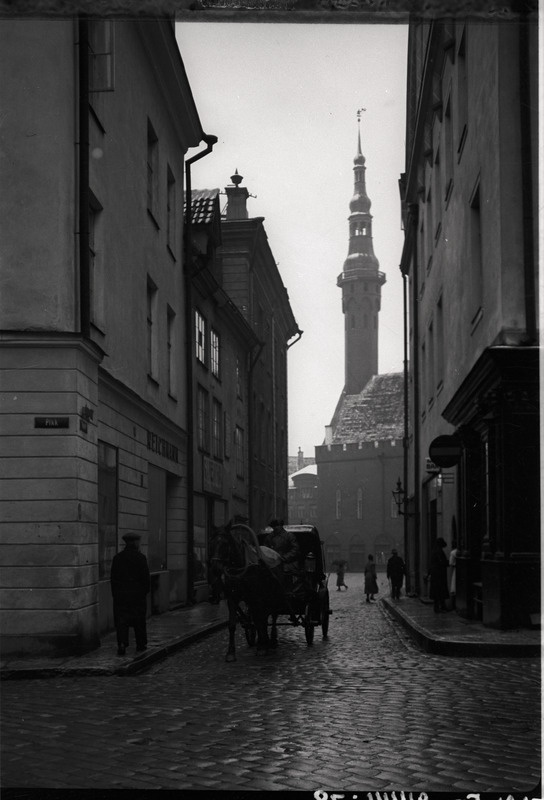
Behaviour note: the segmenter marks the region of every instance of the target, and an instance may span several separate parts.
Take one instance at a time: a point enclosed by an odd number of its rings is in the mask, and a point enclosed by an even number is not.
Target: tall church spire
[[[342,290],[342,306],[345,317],[345,393],[356,394],[362,391],[372,376],[378,374],[378,318],[381,302],[381,287],[385,281],[385,274],[379,271],[379,263],[373,252],[371,202],[366,192],[365,171],[365,160],[361,148],[361,113],[364,109],[357,111],[358,123],[357,153],[354,162],[354,193],[350,202],[348,255],[344,263],[343,272],[338,276],[337,284]]]

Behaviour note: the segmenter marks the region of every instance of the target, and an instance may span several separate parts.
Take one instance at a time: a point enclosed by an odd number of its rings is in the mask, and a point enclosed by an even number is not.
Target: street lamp
[[[397,507],[398,512],[400,515],[411,516],[410,512],[406,512],[403,508],[405,501],[405,491],[402,485],[400,477],[397,479],[396,490],[392,490],[392,494]]]

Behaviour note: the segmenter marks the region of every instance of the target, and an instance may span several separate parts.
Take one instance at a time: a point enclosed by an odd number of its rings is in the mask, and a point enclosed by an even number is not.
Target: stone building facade
[[[0,295],[3,410],[1,435],[2,467],[2,644],[4,652],[89,649],[99,644],[100,633],[113,626],[108,568],[126,530],[139,530],[152,573],[151,613],[188,601],[187,480],[187,421],[182,228],[184,154],[205,137],[175,40],[173,21],[55,20],[26,19],[1,22],[2,107],[11,109],[3,127],[5,154],[0,202],[3,225],[3,287]]]
[[[432,544],[438,535],[457,548],[456,601],[458,613],[497,628],[529,626],[539,619],[540,597],[539,392],[538,319],[538,213],[536,167],[538,160],[538,26],[531,14],[519,14],[504,24],[466,19],[410,23],[409,40],[406,152],[406,170],[400,181],[405,240],[401,264],[408,306],[409,394],[410,439],[407,443],[409,536],[409,558],[418,592],[423,592]],[[427,474],[425,465],[431,446],[439,436],[448,436],[456,455],[447,468]]]
[[[247,375],[248,409],[248,422],[245,434],[248,457],[247,466],[247,480],[250,490],[247,499],[247,514],[250,526],[259,531],[274,517],[288,519],[287,391],[287,365],[288,349],[299,340],[301,334],[290,306],[289,297],[276,264],[266,233],[263,217],[250,217],[247,208],[248,190],[240,185],[243,179],[236,170],[225,190],[227,198],[226,212],[221,224],[222,244],[220,251],[223,287],[258,339],[258,346],[251,351]]]

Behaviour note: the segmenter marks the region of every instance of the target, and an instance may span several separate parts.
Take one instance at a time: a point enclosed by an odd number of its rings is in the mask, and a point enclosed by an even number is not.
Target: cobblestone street
[[[226,631],[218,632],[181,650],[143,674],[131,677],[101,676],[5,681],[2,686],[2,782],[4,787],[182,789],[374,791],[531,791],[540,779],[540,664],[538,658],[451,658],[421,653],[378,604],[366,604],[361,589],[362,576],[347,574],[348,591],[337,592],[331,579],[331,604],[333,609],[328,640],[323,641],[317,628],[313,647],[307,647],[302,628],[280,627],[280,648],[262,659],[238,637],[238,661],[225,664]],[[385,592],[386,582],[381,575],[380,589]]]

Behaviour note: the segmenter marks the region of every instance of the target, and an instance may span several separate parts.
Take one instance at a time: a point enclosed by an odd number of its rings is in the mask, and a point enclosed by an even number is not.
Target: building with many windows
[[[192,208],[189,238],[191,254],[188,264],[191,284],[189,294],[191,307],[189,312],[193,327],[191,338],[193,431],[192,462],[192,530],[193,574],[194,600],[208,599],[207,567],[210,539],[216,529],[235,515],[249,518],[248,459],[248,375],[251,361],[260,348],[260,342],[252,326],[223,288],[223,271],[220,250],[222,239],[222,223],[219,202],[219,190],[192,190]]]
[[[0,447],[2,452],[2,652],[88,649],[98,645],[101,632],[113,627],[108,569],[126,531],[140,531],[153,578],[149,612],[158,612],[187,601],[189,592],[187,515],[188,433],[182,212],[185,153],[205,138],[175,39],[173,22],[166,20],[2,20],[0,50],[2,107],[11,109],[3,124],[4,163],[0,199],[3,228],[2,290],[0,296],[3,409]]]
[[[419,593],[424,593],[431,548],[438,535],[457,548],[456,605],[459,614],[498,628],[529,626],[539,620],[540,596],[539,402],[537,209],[538,117],[538,28],[535,16],[521,13],[506,22],[469,20],[411,22],[409,36],[406,155],[406,170],[400,182],[405,241],[401,263],[409,313],[406,329],[410,364],[408,381],[410,438],[407,444],[406,504],[412,584]],[[435,452],[437,468],[427,473],[426,461]]]
[[[221,225],[222,240],[221,259],[223,287],[250,326],[259,341],[258,347],[252,351],[247,370],[248,414],[247,430],[238,432],[247,451],[247,481],[250,488],[247,505],[249,524],[256,530],[260,530],[274,517],[287,519],[288,511],[287,396],[287,351],[302,335],[295,320],[288,296],[268,241],[262,217],[249,217],[247,208],[248,190],[240,185],[243,179],[236,171],[226,189],[227,203],[225,215]]]
[[[315,448],[318,482],[318,527],[325,544],[327,563],[340,559],[346,560],[351,571],[362,570],[369,554],[373,555],[378,566],[384,566],[392,548],[396,547],[401,554],[404,550],[403,529],[391,492],[402,472],[403,408],[403,377],[401,373],[378,374],[378,344],[381,289],[386,280],[373,249],[371,203],[366,191],[365,160],[361,150],[361,138],[359,130],[356,156],[354,160],[354,193],[350,202],[348,255],[337,281],[342,291],[342,308],[345,320],[345,384],[323,444]]]

